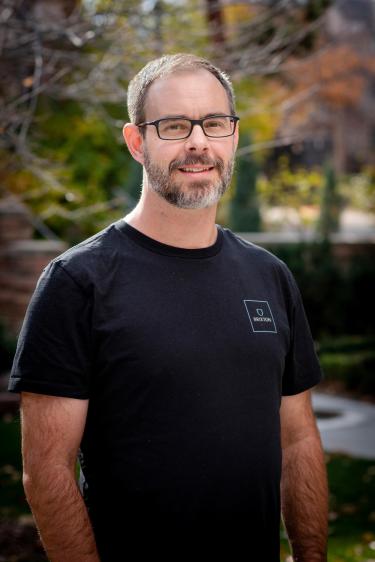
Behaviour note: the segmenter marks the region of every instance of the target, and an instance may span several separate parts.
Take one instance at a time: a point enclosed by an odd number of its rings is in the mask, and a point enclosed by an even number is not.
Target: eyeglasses
[[[234,134],[239,117],[231,115],[214,115],[206,118],[194,120],[185,118],[164,118],[149,122],[145,122],[137,124],[138,127],[143,127],[151,125],[155,126],[159,138],[163,140],[181,140],[189,137],[193,129],[194,125],[199,125],[207,137],[214,138],[220,138],[232,136]]]

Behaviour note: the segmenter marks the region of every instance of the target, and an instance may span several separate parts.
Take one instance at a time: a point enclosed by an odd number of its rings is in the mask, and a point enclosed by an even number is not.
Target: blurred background
[[[42,269],[52,258],[126,214],[135,204],[140,193],[141,167],[130,157],[122,141],[121,130],[126,118],[126,91],[129,80],[149,60],[166,53],[190,52],[210,59],[231,75],[236,93],[241,135],[233,184],[220,203],[217,222],[275,253],[288,264],[298,281],[325,377],[314,394],[314,406],[323,438],[330,483],[330,562],[375,562],[375,86],[375,0],[250,0],[241,3],[228,0],[1,0],[0,5],[0,495],[0,562],[36,562],[45,560],[22,489],[17,397],[5,391],[20,326],[28,303]],[[282,561],[291,561],[285,533],[282,529]]]

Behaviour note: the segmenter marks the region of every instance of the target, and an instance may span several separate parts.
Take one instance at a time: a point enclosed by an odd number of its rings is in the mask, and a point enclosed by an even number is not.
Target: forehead
[[[215,76],[205,69],[199,69],[192,71],[181,71],[172,75],[157,79],[150,87],[146,96],[145,109],[146,120],[154,120],[167,115],[185,115],[192,118],[199,118],[211,113],[230,113],[230,107],[227,93],[223,86]]]

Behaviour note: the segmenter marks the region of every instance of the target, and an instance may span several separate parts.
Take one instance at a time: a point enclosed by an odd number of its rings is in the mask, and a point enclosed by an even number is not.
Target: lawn
[[[326,455],[330,493],[329,532],[329,545],[328,562],[375,562],[375,461],[356,459],[342,455]],[[282,539],[281,559],[285,560],[289,551],[286,539]]]
[[[327,455],[327,466],[330,490],[329,562],[375,562],[375,461],[356,459],[341,455]],[[6,416],[0,419],[0,530],[0,550],[4,553],[4,537],[6,533],[9,548],[10,527],[7,522],[28,521],[30,513],[24,495],[21,482],[21,461],[19,439],[19,422],[16,417]],[[14,540],[17,544],[18,552],[6,559],[1,560],[16,562],[41,562],[46,559],[41,555],[39,547],[31,548],[30,543],[35,540],[35,535],[28,528],[24,527],[21,535],[16,536]],[[287,541],[282,531],[281,550],[281,561],[287,560],[289,551]],[[21,540],[26,541],[22,552]]]

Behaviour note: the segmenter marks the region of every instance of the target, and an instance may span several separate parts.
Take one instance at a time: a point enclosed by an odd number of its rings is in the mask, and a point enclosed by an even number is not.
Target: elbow
[[[26,498],[31,508],[33,508],[35,504],[35,501],[38,496],[40,492],[40,484],[37,478],[33,477],[32,473],[24,470],[22,477],[22,482]]]
[[[27,500],[30,505],[34,505],[43,500],[43,498],[52,496],[56,491],[63,490],[68,487],[71,481],[75,481],[74,474],[70,469],[62,465],[42,466],[24,467],[22,478],[23,486]]]
[[[36,474],[29,470],[24,469],[22,477],[22,482],[25,493],[27,498],[29,502],[41,492],[44,489],[42,488],[47,486],[46,479],[40,474]]]
[[[32,485],[32,478],[29,472],[23,471],[22,479],[22,483],[25,490],[25,491],[29,489]]]

